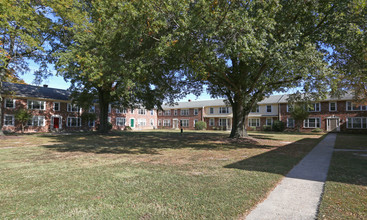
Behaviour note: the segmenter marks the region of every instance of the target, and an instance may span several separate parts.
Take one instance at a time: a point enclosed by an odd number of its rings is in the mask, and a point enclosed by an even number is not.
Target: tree
[[[52,58],[49,52],[50,52],[53,39],[53,31],[54,29],[52,20],[47,17],[49,7],[42,1],[23,0],[21,1],[15,0],[5,0],[0,2],[0,87],[0,119],[2,114],[2,106],[3,100],[1,95],[2,87],[1,81],[14,79],[18,78],[20,74],[30,71],[30,61],[32,61],[40,66],[39,70],[35,71],[38,81],[41,80],[42,75],[49,75],[47,64]],[[0,135],[3,135],[2,128],[2,121],[0,120]]]
[[[309,117],[309,113],[307,109],[307,105],[304,103],[297,103],[290,106],[292,106],[290,110],[291,117],[294,119],[296,127],[297,127],[297,131],[300,132],[300,129],[304,120],[305,120]]]
[[[357,1],[348,2],[340,1],[335,2],[310,0],[306,1],[202,1],[198,0],[188,3],[187,10],[180,12],[181,29],[172,39],[177,41],[172,50],[172,54],[185,65],[188,78],[206,85],[212,97],[225,97],[233,110],[233,124],[230,137],[239,138],[247,136],[246,127],[248,114],[253,106],[259,101],[276,91],[283,92],[291,88],[303,87],[303,92],[323,97],[330,87],[335,87],[334,79],[338,78],[334,73],[335,68],[329,65],[329,51],[340,37],[336,32],[346,25],[351,25],[353,21],[343,15],[345,11],[349,11],[356,5]],[[357,33],[355,29],[344,37]],[[340,63],[339,59],[335,58],[334,61]]]
[[[165,37],[172,31],[170,21],[154,8],[150,1],[128,1],[112,0],[107,2],[103,1],[75,1],[68,7],[53,8],[63,27],[59,34],[62,46],[55,55],[58,60],[56,66],[58,73],[71,82],[71,89],[76,102],[86,106],[94,100],[98,100],[100,112],[99,117],[100,124],[99,131],[103,133],[108,131],[108,105],[112,104],[129,108],[142,105],[149,109],[162,105],[163,101],[167,99],[171,101],[185,95],[187,84],[179,78],[175,70],[165,61],[164,48],[170,46]]]
[[[27,125],[28,121],[32,119],[32,114],[30,113],[25,109],[20,109],[16,112],[15,117],[15,119],[19,122],[21,123],[22,131],[23,134],[24,132],[24,127]]]

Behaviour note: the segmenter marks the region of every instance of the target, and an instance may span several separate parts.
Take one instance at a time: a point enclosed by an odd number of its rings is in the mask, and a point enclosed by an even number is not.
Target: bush
[[[213,126],[212,128],[213,130],[217,130],[217,127]]]
[[[316,128],[311,131],[312,132],[323,132],[323,130],[319,128]]]
[[[252,126],[251,126],[247,128],[247,131],[256,131],[256,127]]]
[[[207,124],[203,121],[198,121],[197,123],[196,121],[195,128],[197,130],[205,130],[207,128]]]
[[[272,130],[271,126],[267,125],[264,125],[263,127],[263,131],[271,131]]]
[[[129,131],[133,129],[129,126],[125,126],[124,130],[127,131]]]
[[[285,130],[285,123],[281,121],[274,121],[272,126],[272,130],[275,131],[281,132]]]

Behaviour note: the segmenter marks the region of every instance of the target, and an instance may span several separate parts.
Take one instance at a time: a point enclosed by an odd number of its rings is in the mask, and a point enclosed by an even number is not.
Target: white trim
[[[171,125],[171,120],[169,119],[163,119],[163,127],[170,127]],[[165,121],[166,123],[168,120],[168,125],[165,125]]]
[[[38,110],[44,111],[46,108],[46,101],[34,100],[27,99],[27,109]],[[34,102],[40,102],[40,107],[42,103],[43,105],[43,109],[39,108],[41,109],[36,109],[32,106],[34,106]],[[31,101],[31,108],[29,108],[29,104]]]
[[[186,116],[190,115],[189,109],[180,109],[180,115],[182,116]],[[185,112],[185,114],[182,113]]]
[[[330,120],[335,119],[337,120],[336,129],[336,131],[340,131],[340,118],[338,117],[328,117],[326,118],[327,124],[327,131],[331,131],[330,124]]]
[[[79,117],[72,117],[68,116],[67,118],[66,125],[68,127],[81,127],[82,123],[81,118]],[[76,123],[78,124],[75,126],[73,126],[69,125],[69,118],[75,118],[80,121],[78,122],[80,123]]]
[[[215,108],[213,107],[209,107],[209,114],[215,114]],[[213,112],[210,111],[213,109]]]
[[[260,127],[260,118],[249,118],[248,121],[248,126],[251,127]],[[250,121],[253,121],[251,120],[256,120],[256,126],[254,126],[250,125]]]
[[[4,114],[3,126],[10,127],[11,126],[15,126],[15,118],[14,114]],[[6,125],[5,122],[5,117],[7,116],[11,116],[12,118],[12,125]]]
[[[367,110],[367,106],[363,105],[360,105],[359,108],[361,109],[354,110],[353,105],[355,104],[351,101],[346,101],[346,111],[365,111]],[[348,105],[349,107],[348,103],[350,103],[351,107],[351,110],[348,110]]]
[[[321,119],[320,117],[310,117],[305,120],[303,122],[303,128],[316,128],[321,128]],[[310,127],[309,124],[309,119],[315,119],[315,127]],[[318,127],[317,126],[317,119],[319,120],[319,124],[320,126]],[[307,119],[308,122],[308,127],[305,126],[306,122]]]
[[[59,129],[62,129],[62,116],[58,115],[52,115],[51,118],[51,124],[50,122],[51,126],[51,129],[54,129],[54,120],[52,119],[57,118],[59,118]]]
[[[346,120],[347,126],[345,126],[349,129],[367,129],[367,117],[347,117]],[[354,128],[354,121],[353,119],[356,119],[357,118],[361,120],[361,128]],[[351,122],[351,126],[353,127],[349,127],[349,119],[352,119]],[[363,127],[363,121],[366,121],[366,127]]]
[[[126,117],[116,117],[116,124],[115,122],[116,126],[120,126],[121,127],[126,126],[126,121]],[[118,124],[118,121],[122,119],[125,119],[124,121],[125,121],[123,124],[123,125]]]
[[[53,111],[60,111],[61,109],[61,103],[59,102],[53,102]],[[55,109],[55,104],[58,103],[58,108],[60,109],[56,110]]]
[[[135,118],[129,118],[129,123],[127,124],[129,124],[131,128],[135,128],[136,120]],[[134,123],[135,124],[131,125],[131,119],[135,120],[134,121]]]
[[[265,123],[266,126],[272,126],[273,124],[273,118],[266,118]],[[269,125],[267,124],[267,120],[270,119],[271,119],[271,124]]]
[[[213,118],[209,118],[209,126],[215,126],[215,119]],[[212,120],[213,123],[211,123]]]
[[[292,118],[287,118],[287,127],[290,128],[294,128],[295,126],[295,120]],[[289,119],[292,119],[293,122],[293,126],[289,126]]]
[[[37,127],[44,127],[46,123],[45,122],[46,120],[45,116],[41,116],[38,115],[34,116],[33,116],[31,120],[32,124],[30,125],[28,122],[28,126]],[[37,118],[43,118],[43,123],[42,121],[43,125],[40,126],[38,122],[38,125],[35,125],[34,123],[34,119]],[[39,121],[39,120],[40,119],[36,120]]]
[[[194,110],[194,115],[198,115],[199,111],[198,107],[197,109],[196,107]]]
[[[321,112],[321,103],[319,102],[314,102],[316,103],[312,103],[313,107],[316,107],[317,104],[319,109],[320,110],[316,110],[316,108],[313,109],[315,110],[310,110],[309,106],[307,110],[309,112]]]
[[[337,102],[336,101],[334,102],[329,102],[329,112],[336,112],[337,110]],[[331,110],[331,103],[335,103],[335,110]]]
[[[272,105],[266,105],[266,111],[267,113],[272,113],[273,112],[273,108]],[[268,106],[270,106],[270,112],[268,110]]]
[[[15,109],[16,105],[16,99],[8,98],[4,98],[4,108],[9,109]],[[12,100],[13,103],[13,107],[6,107],[7,103],[7,100]]]
[[[79,106],[76,104],[67,103],[67,112],[80,112],[81,110],[80,106]],[[73,111],[73,107],[74,109],[76,107],[79,109],[77,111]]]

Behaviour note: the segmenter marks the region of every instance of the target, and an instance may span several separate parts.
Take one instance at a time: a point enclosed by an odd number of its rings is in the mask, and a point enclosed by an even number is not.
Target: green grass
[[[367,155],[367,152],[334,152],[329,171],[324,193],[319,213],[319,219],[367,219],[367,157],[362,155]],[[338,134],[335,147],[337,149],[354,149],[367,150],[367,139],[366,135],[346,134]]]
[[[228,132],[185,132],[182,137],[178,132],[123,132],[106,135],[81,134],[69,135],[34,135],[12,136],[0,140],[0,219],[26,218],[67,219],[81,218],[106,219],[116,218],[132,219],[235,219],[241,216],[262,200],[290,169],[319,142],[321,135],[308,135],[273,133],[252,133],[252,138],[247,140],[233,141],[227,138]]]

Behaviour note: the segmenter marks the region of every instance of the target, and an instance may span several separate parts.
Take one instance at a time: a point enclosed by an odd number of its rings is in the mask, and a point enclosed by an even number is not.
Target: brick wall
[[[189,111],[188,115],[181,115],[181,109],[176,109],[177,111],[177,115],[175,115],[175,111],[176,110],[172,109],[167,110],[170,111],[170,115],[168,116],[164,114],[164,112],[163,110],[161,115],[158,114],[158,120],[162,121],[161,122],[161,126],[158,126],[158,128],[163,129],[172,129],[173,127],[173,121],[176,120],[178,121],[178,125],[177,129],[180,128],[180,121],[183,120],[189,120],[189,123],[187,127],[183,127],[183,129],[186,129],[191,130],[195,129],[194,122],[195,120],[202,121],[203,114],[202,109],[203,108],[195,108],[198,109],[198,113],[196,116],[194,113],[194,108],[190,109],[188,109]],[[164,126],[163,120],[170,120],[170,126]]]

